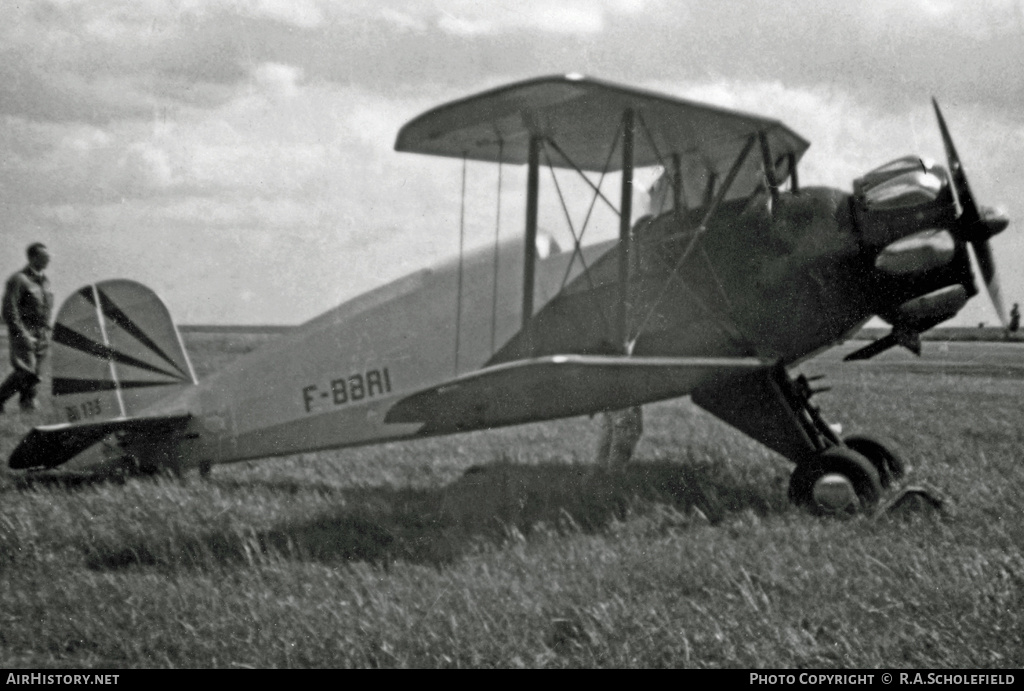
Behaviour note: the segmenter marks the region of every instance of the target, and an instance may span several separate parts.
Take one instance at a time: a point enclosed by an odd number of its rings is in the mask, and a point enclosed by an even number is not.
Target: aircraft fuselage
[[[789,365],[836,343],[877,313],[962,278],[963,242],[948,265],[895,278],[874,266],[883,247],[920,229],[916,220],[876,237],[865,233],[851,194],[825,187],[782,193],[774,204],[766,193],[723,204],[702,232],[703,209],[644,218],[635,224],[629,258],[630,271],[626,313],[627,343],[618,341],[614,324],[620,298],[617,242],[609,242],[551,254],[536,261],[534,318],[522,329],[522,243],[509,243],[414,273],[339,306],[195,386],[189,386],[137,413],[144,416],[190,415],[188,427],[169,448],[165,438],[151,448],[135,439],[129,452],[144,459],[150,453],[175,456],[185,465],[220,463],[387,441],[488,426],[486,415],[441,426],[408,422],[388,412],[415,394],[485,368],[546,356],[577,355],[695,358],[752,358]],[[564,406],[548,403],[535,420],[580,414],[580,402],[567,400]],[[99,444],[70,463],[94,467],[110,449]]]
[[[414,437],[421,431],[417,425],[387,423],[386,413],[399,400],[440,381],[490,365],[547,354],[621,354],[611,326],[618,298],[616,242],[582,248],[587,270],[565,250],[537,261],[535,315],[527,332],[521,331],[522,246],[511,242],[499,248],[496,281],[494,252],[485,250],[434,269],[417,272],[338,307],[160,406],[161,413],[190,411],[195,417],[193,438],[181,442],[182,455],[217,463]],[[837,342],[879,310],[880,299],[900,300],[920,289],[917,285],[898,286],[872,267],[878,249],[865,246],[858,234],[848,193],[826,188],[807,188],[797,194],[783,193],[773,210],[766,194],[724,205],[694,250],[681,263],[702,213],[670,214],[636,224],[628,314],[634,356],[721,357],[757,356],[790,364]]]

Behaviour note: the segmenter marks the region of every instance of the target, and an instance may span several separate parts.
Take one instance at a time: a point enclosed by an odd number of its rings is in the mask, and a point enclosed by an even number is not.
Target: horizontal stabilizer
[[[67,423],[36,427],[25,436],[10,456],[9,467],[13,469],[52,468],[59,466],[111,434],[116,434],[125,439],[140,436],[150,439],[177,432],[185,428],[191,416],[185,415],[127,418],[79,423]]]
[[[624,408],[644,403],[686,395],[698,386],[739,374],[773,366],[771,362],[755,358],[687,358],[557,355],[496,365],[458,378],[407,397],[390,409],[385,419],[388,423],[424,423],[421,434],[436,434],[509,425]]]

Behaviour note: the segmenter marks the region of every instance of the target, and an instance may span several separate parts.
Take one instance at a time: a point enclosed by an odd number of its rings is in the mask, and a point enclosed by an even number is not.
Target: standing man
[[[2,301],[2,317],[7,326],[9,337],[10,360],[13,371],[0,386],[0,414],[7,400],[17,392],[20,396],[21,409],[25,411],[35,410],[39,407],[36,399],[42,366],[49,348],[50,322],[53,301],[48,280],[43,272],[49,264],[50,256],[44,244],[35,242],[27,248],[28,265],[8,278]]]

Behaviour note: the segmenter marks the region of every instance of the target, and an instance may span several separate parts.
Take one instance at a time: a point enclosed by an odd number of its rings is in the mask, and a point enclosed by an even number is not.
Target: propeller
[[[976,203],[948,128],[936,99],[932,98],[933,104],[946,153],[954,197],[960,208],[960,213],[951,232],[962,241],[970,244],[987,291],[1003,327],[1007,328],[1009,323],[1002,297],[999,278],[989,239],[1006,228],[1010,222],[1005,214],[987,207],[979,207]],[[895,325],[891,333],[846,356],[843,360],[860,360],[870,358],[896,345],[904,346],[916,354],[921,352],[920,333],[940,323],[950,316],[942,306],[947,303],[954,315],[962,305],[957,301],[966,300],[969,294],[959,295],[947,288],[918,299],[927,302],[931,300],[935,309],[934,319]]]
[[[1000,284],[995,262],[989,242],[989,238],[1007,227],[1008,219],[1002,214],[990,208],[979,208],[975,201],[947,126],[936,99],[932,98],[933,106],[936,114],[944,145],[955,196],[961,208],[961,213],[957,221],[956,230],[959,236],[970,243],[988,293],[999,318],[1004,328],[1009,324],[1002,298]]]

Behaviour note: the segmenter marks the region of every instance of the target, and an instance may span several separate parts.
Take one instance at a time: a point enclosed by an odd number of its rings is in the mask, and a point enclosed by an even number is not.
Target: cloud
[[[517,3],[493,5],[459,0],[435,3],[435,7],[440,14],[437,25],[444,32],[462,36],[491,35],[514,31],[528,31],[548,33],[554,35],[590,35],[602,32],[612,16],[638,14],[654,4],[649,0],[521,0]]]
[[[68,71],[45,72],[9,53],[0,57],[0,114],[20,116],[36,121],[77,122],[100,124],[119,119],[145,117],[151,112],[153,103],[135,89],[132,77],[120,78],[98,75],[89,77]]]
[[[117,188],[130,192],[147,192],[153,190],[165,190],[175,184],[175,177],[170,164],[168,153],[163,149],[144,142],[139,142],[129,145],[123,156],[117,161],[117,169],[122,178],[111,185]]]
[[[331,3],[318,0],[184,0],[179,3],[168,3],[164,6],[173,12],[175,7],[179,13],[184,12],[200,17],[231,15],[270,20],[284,24],[307,29],[321,26],[327,18],[326,9]]]
[[[421,33],[426,31],[428,27],[427,22],[411,13],[392,9],[387,7],[379,8],[379,16],[392,26],[397,28],[402,31],[411,31]]]
[[[177,305],[190,304],[188,318],[297,321],[345,296],[456,251],[460,212],[460,163],[392,152],[395,133],[407,119],[439,103],[535,74],[576,71],[779,118],[813,143],[800,168],[801,181],[848,188],[853,178],[897,155],[916,152],[943,158],[928,99],[934,92],[942,102],[976,190],[985,203],[1006,203],[1011,215],[1024,214],[1014,190],[1024,175],[1024,81],[1006,77],[1024,70],[1021,5],[1013,0],[966,3],[924,0],[823,5],[811,0],[781,0],[763,8],[738,0],[669,3],[662,0],[578,0],[481,3],[477,0],[298,0],[63,0],[59,2],[7,3],[0,37],[0,197],[18,244],[41,238],[64,248],[63,280],[82,282],[139,265]],[[467,242],[481,244],[494,237],[496,169],[470,163],[466,213]],[[505,168],[502,232],[510,234],[521,229],[523,170]],[[315,275],[322,296],[271,288],[265,276]],[[555,195],[543,196],[552,231],[564,242]],[[224,295],[197,299],[206,277],[214,273]],[[166,278],[152,270],[153,255],[166,251],[172,258]],[[243,313],[234,295],[256,294]],[[995,241],[1019,252],[1009,232]],[[1024,280],[1007,275],[1007,294]]]
[[[287,98],[295,96],[298,92],[298,84],[304,74],[302,69],[294,66],[271,62],[259,64],[253,72],[255,82],[270,96],[276,98],[282,97]]]
[[[233,0],[228,6],[232,9],[258,17],[268,18],[304,28],[312,28],[320,26],[324,22],[325,17],[322,7],[324,3],[307,0],[251,0],[240,2]]]
[[[241,200],[237,198],[179,197],[145,208],[151,219],[158,218],[165,227],[188,227],[216,233],[219,229],[250,229],[248,241],[269,241],[275,234],[263,232],[264,229],[299,228],[314,231],[319,227],[322,212],[315,207],[296,199],[280,197],[270,199],[253,196]],[[107,208],[112,217],[125,214],[125,209],[119,206]]]
[[[563,5],[546,3],[541,7],[537,7],[535,15],[529,26],[537,29],[554,33],[581,34],[595,34],[600,32],[605,28],[606,14],[603,8],[596,8],[580,4],[571,3]]]

